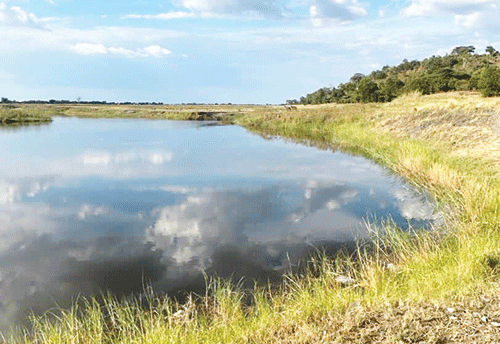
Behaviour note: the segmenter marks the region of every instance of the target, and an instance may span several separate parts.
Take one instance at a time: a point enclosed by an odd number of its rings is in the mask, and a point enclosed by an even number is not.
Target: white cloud
[[[334,19],[335,21],[346,22],[368,14],[366,8],[368,3],[360,3],[356,0],[309,0],[303,1],[299,4],[292,2],[288,4],[290,7],[278,5],[276,0],[180,0],[174,3],[180,7],[190,11],[175,11],[153,15],[149,15],[131,14],[123,16],[122,19],[161,19],[168,20],[173,19],[196,18],[218,18],[239,17],[244,16],[252,18],[282,18],[288,16],[292,13],[292,9],[305,8],[309,7],[309,11],[314,22],[318,27],[325,22]]]
[[[21,200],[25,196],[30,198],[34,197],[41,192],[49,190],[49,185],[47,181],[40,180],[38,181],[34,181],[30,183],[24,182],[17,183],[7,182],[3,180],[0,180],[0,206],[2,205],[13,204]]]
[[[23,10],[19,6],[14,6],[9,8],[4,2],[0,2],[0,26],[21,26],[34,27],[42,29],[46,28],[41,24],[41,22],[33,13],[29,13]]]
[[[477,12],[472,13],[464,15],[455,15],[455,21],[457,25],[463,26],[467,28],[471,28],[475,26],[479,23],[479,21],[481,18],[481,13]]]
[[[166,162],[168,162],[172,160],[172,154],[170,153],[166,153],[156,152],[148,155],[148,161],[153,164],[156,165],[162,164]]]
[[[153,45],[146,48],[144,48],[144,50],[148,55],[156,57],[160,57],[164,56],[169,55],[172,53],[170,50],[163,48],[157,45]]]
[[[158,188],[160,189],[160,190],[173,193],[182,194],[186,194],[199,192],[199,189],[196,187],[187,186],[179,185],[165,185]]]
[[[125,56],[130,58],[137,57],[147,57],[147,55],[142,53],[138,51],[135,51],[121,47],[116,48],[114,47],[110,47],[106,50],[109,51],[111,53]]]
[[[434,205],[430,203],[426,197],[421,195],[417,195],[410,190],[404,188],[400,188],[394,192],[394,195],[397,200],[395,204],[400,210],[401,214],[405,219],[410,220],[414,219],[416,220],[437,221],[441,221],[441,217],[434,210]]]
[[[83,55],[92,55],[105,54],[108,52],[108,48],[101,44],[81,43],[79,43],[71,47],[71,51],[72,50],[77,53]]]
[[[277,5],[275,0],[178,0],[177,4],[197,14],[206,15],[255,15],[265,17],[274,17],[276,18],[283,17],[283,13],[284,9]]]
[[[176,11],[177,12],[172,12],[162,13],[155,15],[144,15],[132,14],[123,16],[122,19],[157,19],[164,20],[177,19],[192,18],[196,17],[196,14],[192,12]]]
[[[157,45],[153,45],[140,49],[136,50],[132,50],[121,47],[107,47],[102,44],[84,43],[78,43],[70,47],[71,50],[76,53],[82,55],[102,55],[110,53],[111,54],[121,55],[125,56],[129,58],[138,57],[154,57],[158,58],[166,56],[173,53],[169,50]]]
[[[366,9],[366,4],[359,3],[355,0],[313,0],[313,4],[310,6],[309,10],[313,25],[317,26],[321,26],[331,21],[345,23],[353,20],[359,17],[366,16],[368,13]]]
[[[459,14],[466,14],[480,9],[492,4],[494,5],[499,2],[496,0],[412,0],[410,5],[402,11],[406,15],[425,15],[434,13],[437,11],[446,11]]]
[[[406,16],[421,16],[444,15],[448,14],[454,16],[456,24],[467,28],[471,28],[479,26],[488,26],[496,23],[500,14],[500,0],[412,0],[410,5],[403,10],[402,14]]]
[[[20,198],[19,191],[17,186],[12,184],[8,184],[4,182],[3,182],[1,183],[0,184],[0,205],[8,204],[12,204]]]
[[[82,155],[79,159],[84,165],[107,165],[128,164],[136,162],[146,162],[154,165],[158,165],[169,162],[173,159],[173,154],[170,152],[160,151],[130,151],[113,154],[106,152],[89,152]]]
[[[77,214],[77,216],[80,220],[84,220],[91,216],[97,217],[98,216],[102,216],[109,212],[109,211],[110,210],[105,207],[101,206],[96,206],[88,204],[83,204]]]

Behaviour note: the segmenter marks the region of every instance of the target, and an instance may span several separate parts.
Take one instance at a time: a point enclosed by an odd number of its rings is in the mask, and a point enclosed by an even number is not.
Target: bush
[[[384,82],[380,84],[379,101],[385,102],[389,102],[391,101],[402,93],[402,90],[405,85],[401,80],[396,77],[390,77]]]
[[[496,96],[500,95],[500,69],[495,66],[491,65],[484,67],[481,71],[478,82],[478,88],[481,93],[486,97]]]
[[[371,102],[377,102],[379,94],[379,88],[377,84],[373,81],[365,77],[358,82],[357,87],[354,98],[355,98],[355,101],[360,102],[366,103]]]

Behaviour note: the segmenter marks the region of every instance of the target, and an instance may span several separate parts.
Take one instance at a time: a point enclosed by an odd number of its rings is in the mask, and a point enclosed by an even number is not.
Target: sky
[[[330,87],[346,81],[356,72],[367,74],[386,65],[397,65],[404,59],[412,60],[450,53],[455,46],[474,45],[480,54],[489,45],[500,49],[500,0],[173,0],[124,0],[120,1],[70,0],[0,0],[0,96],[15,100],[50,99],[185,103],[223,103],[278,104],[312,92],[321,87]]]

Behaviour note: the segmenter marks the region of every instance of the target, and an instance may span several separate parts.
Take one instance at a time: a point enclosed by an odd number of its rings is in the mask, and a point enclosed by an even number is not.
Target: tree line
[[[493,46],[488,46],[484,54],[475,54],[475,46],[458,46],[453,49],[451,53],[444,56],[433,56],[420,61],[416,60],[410,61],[405,59],[397,66],[385,66],[380,70],[373,71],[368,75],[357,73],[352,76],[348,82],[342,83],[336,87],[324,87],[299,99],[287,100],[288,104],[356,103],[379,102],[389,102],[401,94],[416,91],[426,95],[439,92],[458,91],[478,91],[487,97],[500,95],[500,54]]]
[[[68,100],[58,100],[54,99],[46,100],[31,100],[21,101],[11,100],[6,97],[0,97],[0,103],[3,104],[50,104],[73,104],[96,105],[164,105],[164,102],[119,102],[97,101],[88,101],[78,100],[74,101]]]

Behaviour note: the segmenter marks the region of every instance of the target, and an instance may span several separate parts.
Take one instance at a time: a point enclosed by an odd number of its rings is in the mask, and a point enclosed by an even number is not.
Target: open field
[[[43,343],[276,343],[427,343],[500,342],[500,168],[500,98],[486,98],[470,93],[450,93],[425,96],[410,94],[385,104],[334,104],[318,106],[298,106],[297,111],[275,106],[138,106],[36,105],[38,111],[70,116],[172,119],[215,119],[238,124],[265,136],[278,135],[316,145],[341,149],[373,160],[433,195],[446,221],[433,231],[404,233],[390,226],[374,230],[373,243],[361,247],[353,256],[319,257],[304,275],[287,276],[279,289],[244,290],[220,280],[211,281],[206,295],[195,296],[184,305],[147,295],[139,300],[117,301],[111,297],[102,305],[90,300],[58,317],[34,319],[34,328],[12,342]]]

